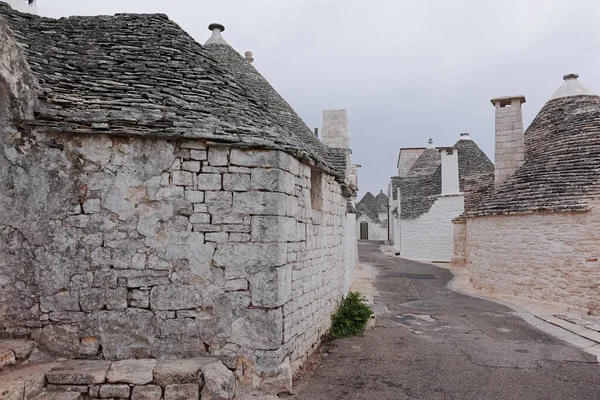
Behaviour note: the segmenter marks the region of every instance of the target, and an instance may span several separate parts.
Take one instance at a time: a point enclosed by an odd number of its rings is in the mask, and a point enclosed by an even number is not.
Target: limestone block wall
[[[453,255],[451,261],[453,265],[457,266],[464,267],[466,262],[466,257],[467,235],[466,219],[460,217],[453,221],[454,226],[453,235],[453,249],[454,247]]]
[[[243,377],[255,385],[269,384],[256,376],[284,376],[282,386],[291,375],[291,363],[303,359],[331,324],[329,316],[345,289],[344,228],[346,201],[342,196],[340,184],[327,174],[322,175],[323,203],[320,212],[311,208],[311,168],[284,152],[239,149],[197,142],[99,136],[23,136],[15,132],[5,136],[0,155],[0,321],[0,337],[32,337],[40,347],[59,356],[71,358],[102,357],[106,359],[218,356],[232,369],[243,363]]]
[[[414,219],[402,219],[400,230],[401,243],[400,248],[402,258],[418,260],[443,261],[450,261],[453,254],[453,238],[454,230],[452,220],[457,217],[463,212],[464,195],[452,195],[450,196],[440,196],[428,212]]]
[[[425,148],[404,148],[400,150],[399,158],[397,165],[399,177],[406,177],[411,168],[418,158],[424,152]]]
[[[338,110],[323,110],[323,120],[322,139],[323,143],[330,147],[347,149],[350,148],[350,138],[347,111],[344,109],[340,109]]]
[[[470,218],[467,223],[467,265],[471,271],[473,285],[477,288],[544,301],[566,304],[596,311],[600,310],[600,204],[595,202],[590,212],[540,213]]]
[[[522,109],[521,104],[525,101],[524,97],[519,96],[512,98],[501,98],[491,100],[495,107],[495,164],[495,186],[497,187],[516,171],[524,163],[524,143],[523,130]]]

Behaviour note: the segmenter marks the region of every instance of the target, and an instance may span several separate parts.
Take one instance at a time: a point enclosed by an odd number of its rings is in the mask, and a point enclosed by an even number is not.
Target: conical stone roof
[[[359,218],[363,214],[368,216],[371,220],[375,222],[379,222],[377,207],[378,209],[378,203],[376,198],[371,192],[367,192],[363,197],[357,204],[356,207],[357,213],[356,217]]]
[[[377,205],[377,212],[380,213],[387,213],[388,209],[389,200],[387,195],[381,191],[375,198]]]
[[[433,174],[441,164],[441,156],[438,149],[432,147],[426,149],[419,157],[415,162],[411,168],[408,174],[409,177],[428,175]]]
[[[223,39],[219,44],[215,38],[206,49],[163,14],[119,14],[112,16],[92,16],[55,19],[20,13],[0,1],[0,24],[10,29],[4,31],[11,37],[1,44],[3,51],[19,51],[28,65],[38,100],[35,111],[35,119],[23,122],[42,131],[74,133],[147,136],[169,138],[195,138],[261,148],[280,149],[300,158],[308,158],[343,182],[344,154],[337,153],[329,159],[327,150],[254,68],[236,53],[218,58],[220,47],[226,54],[230,48]]]
[[[393,195],[395,200],[397,189],[400,189],[401,199],[401,219],[414,219],[429,211],[442,192],[442,175],[440,150],[430,145],[419,157],[414,163],[406,177],[398,177],[392,178],[392,185]],[[464,191],[465,179],[475,176],[493,172],[493,164],[475,142],[466,134],[462,134],[460,138],[452,148],[458,150],[459,182],[461,191]]]
[[[518,213],[537,211],[575,211],[587,209],[589,199],[600,199],[600,96],[586,93],[568,93],[564,90],[562,96],[556,97],[556,94],[546,103],[524,134],[525,146],[525,163],[493,193],[485,198],[470,214],[475,215]]]
[[[475,142],[467,136],[465,136],[457,141],[453,148],[458,149],[459,184],[460,192],[464,191],[464,183],[466,178],[482,174],[494,172],[494,165],[487,156]]]
[[[221,32],[225,29],[222,25],[212,24],[208,27],[213,33],[204,46],[209,53],[224,67],[229,71],[236,80],[245,87],[255,96],[262,106],[266,107],[276,118],[279,124],[284,130],[288,140],[301,150],[312,157],[316,162],[330,168],[339,173],[344,172],[346,161],[345,155],[350,151],[346,149],[332,149],[324,145],[293,109],[258,71],[253,65],[227,43],[222,37]]]

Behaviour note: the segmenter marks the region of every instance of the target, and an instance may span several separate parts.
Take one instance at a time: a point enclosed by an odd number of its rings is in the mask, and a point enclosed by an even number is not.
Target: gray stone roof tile
[[[508,214],[541,211],[579,211],[588,209],[588,200],[600,198],[600,97],[593,95],[575,95],[550,100],[541,110],[524,134],[525,140],[525,163],[496,190],[482,200],[468,215]]]
[[[375,222],[379,222],[378,213],[378,202],[375,196],[371,192],[367,192],[363,197],[357,204],[356,207],[357,213],[356,217],[359,218],[363,214],[367,215],[371,220]]]
[[[467,139],[460,139],[453,147],[458,150],[459,178],[460,191],[464,191],[465,179],[476,175],[494,172],[494,165],[487,156],[473,140]]]
[[[414,219],[429,211],[441,193],[442,186],[441,167],[441,157],[439,150],[444,148],[429,148],[417,159],[406,177],[396,177],[392,178],[393,197],[396,198],[396,189],[400,188],[401,198],[401,219]],[[459,178],[460,190],[464,190],[465,179],[482,174],[493,172],[493,164],[474,141],[467,139],[460,139],[453,148],[458,149]]]
[[[26,59],[37,82],[39,103],[35,120],[26,122],[42,130],[76,133],[109,133],[117,135],[138,135],[174,138],[198,138],[255,147],[282,149],[300,158],[307,158],[340,179],[343,175],[337,170],[327,151],[310,132],[291,108],[275,107],[265,99],[278,96],[274,90],[266,95],[247,82],[264,79],[257,72],[243,83],[235,79],[236,73],[215,59],[215,53],[204,48],[164,14],[119,14],[112,16],[74,17],[54,19],[19,13],[0,1],[0,23],[8,24]]]

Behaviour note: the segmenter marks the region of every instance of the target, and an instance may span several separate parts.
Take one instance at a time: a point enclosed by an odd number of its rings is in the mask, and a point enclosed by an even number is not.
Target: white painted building
[[[15,10],[26,13],[37,14],[37,0],[1,0],[5,2]]]
[[[464,200],[463,187],[466,178],[493,171],[493,164],[467,134],[463,133],[457,143],[451,147],[434,147],[431,138],[427,148],[401,148],[398,160],[398,176],[392,177],[389,188],[389,240],[400,253],[401,257],[410,259],[434,261],[450,261],[453,254],[453,235],[454,229],[452,221],[464,212]]]
[[[360,240],[388,241],[388,205],[389,201],[388,197],[382,191],[376,196],[369,192],[356,205],[357,212],[356,217],[356,237]]]

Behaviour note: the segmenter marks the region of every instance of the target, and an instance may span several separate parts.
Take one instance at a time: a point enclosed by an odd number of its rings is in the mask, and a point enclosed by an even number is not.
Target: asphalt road
[[[434,399],[478,400],[541,399],[600,399],[600,367],[595,357],[576,348],[531,326],[502,305],[452,292],[444,286],[452,277],[449,271],[429,265],[387,256],[380,251],[381,242],[360,242],[359,249],[361,263],[374,264],[379,274],[375,285],[380,294],[374,300],[388,309],[378,317],[374,330],[369,330],[361,337],[335,340],[322,346],[313,363],[314,367],[301,376],[292,398],[298,400],[367,399],[371,400]],[[412,301],[424,308],[406,305]]]

